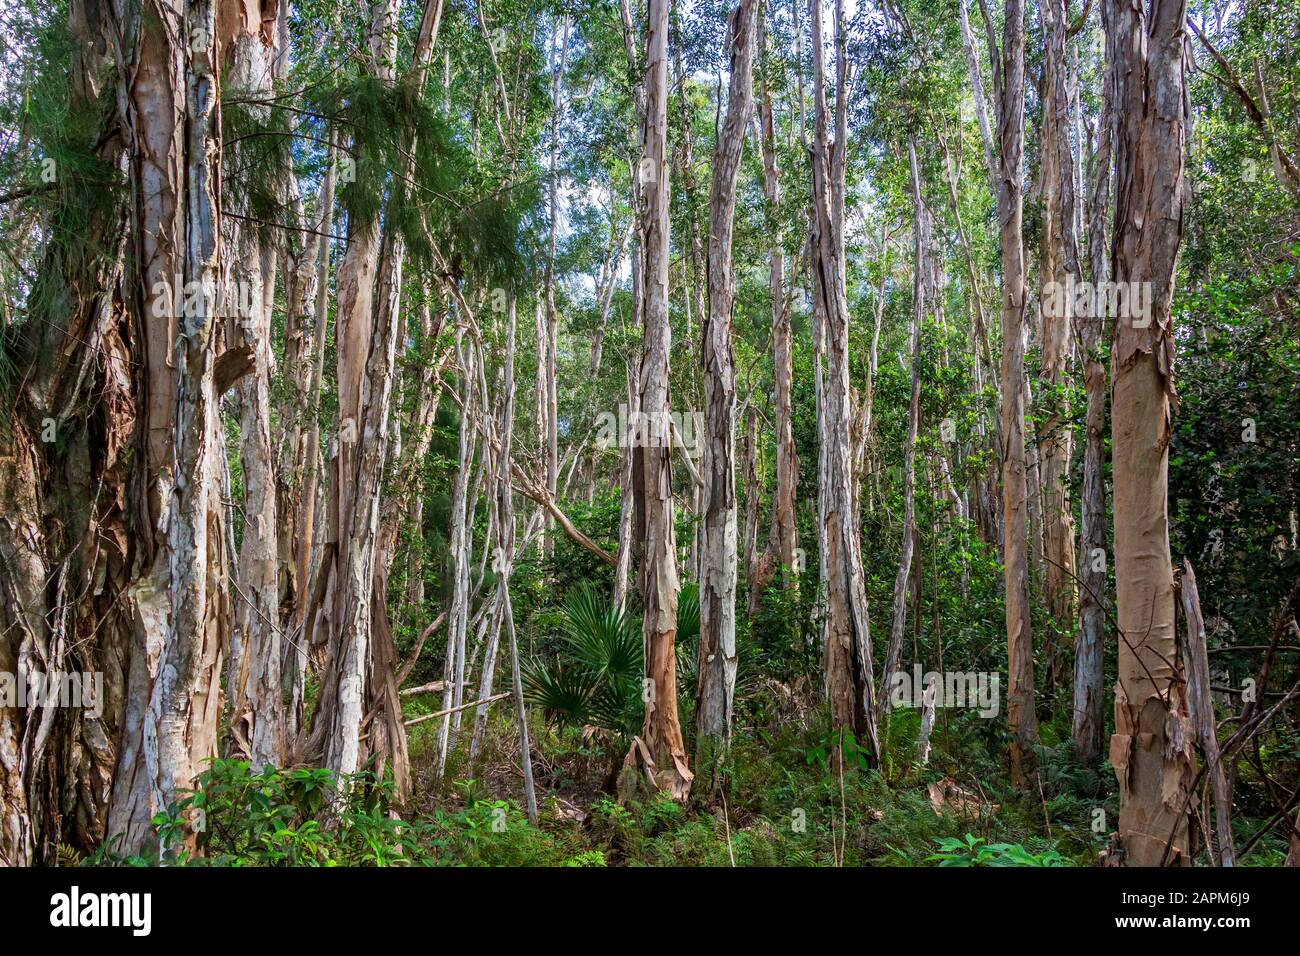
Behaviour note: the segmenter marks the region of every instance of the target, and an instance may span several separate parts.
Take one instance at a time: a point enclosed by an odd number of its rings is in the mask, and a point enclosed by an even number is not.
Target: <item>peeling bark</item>
[[[1033,764],[1032,747],[1038,742],[1031,617],[1029,605],[1028,521],[1031,489],[1026,479],[1024,432],[1027,382],[1024,370],[1024,325],[1026,290],[1023,242],[1022,160],[1024,133],[1024,13],[1022,0],[1008,0],[1001,52],[991,46],[999,111],[999,162],[997,183],[1003,276],[1001,384],[1001,423],[1005,601],[1008,642],[1008,717],[1012,738],[1010,750],[1012,779],[1019,788],[1026,788]]]
[[[736,387],[731,325],[735,293],[732,258],[736,185],[752,100],[752,68],[757,0],[742,0],[729,17],[730,83],[727,111],[714,154],[708,245],[709,309],[703,323],[702,354],[706,403],[703,469],[705,476],[703,535],[700,572],[700,607],[699,682],[696,701],[697,741],[713,737],[715,762],[730,735],[736,674],[735,611],[737,581],[737,508],[735,478],[735,431]]]
[[[1068,4],[1065,0],[1041,0],[1039,10],[1045,42],[1040,170],[1043,182],[1043,228],[1040,280],[1043,284],[1039,400],[1043,410],[1038,436],[1043,500],[1042,516],[1047,605],[1054,627],[1049,630],[1044,650],[1047,661],[1047,685],[1050,690],[1058,685],[1061,660],[1057,648],[1057,632],[1070,635],[1074,628],[1076,599],[1074,532],[1069,486],[1073,441],[1069,426],[1069,409],[1065,395],[1072,344],[1072,325],[1069,309],[1053,308],[1049,281],[1064,289],[1069,281],[1081,282],[1075,227],[1074,156],[1070,141],[1070,101],[1068,90],[1066,43]]]
[[[338,531],[334,567],[333,630],[314,735],[322,734],[325,765],[337,775],[356,773],[370,750],[382,766],[390,757],[397,800],[405,800],[409,783],[405,728],[398,705],[394,655],[390,650],[386,608],[387,567],[384,561],[381,516],[383,478],[396,432],[390,418],[401,319],[404,243],[390,220],[379,238],[377,223],[362,224],[352,237],[339,272],[338,343],[339,417],[340,437],[334,493]],[[382,83],[395,82],[397,0],[384,0],[372,6],[368,38],[371,74]],[[426,0],[413,52],[412,77],[417,89],[422,89],[439,29],[442,0]],[[410,132],[404,138],[403,168],[394,172],[398,204],[412,174],[417,141]],[[374,710],[377,722],[368,745],[361,740],[365,715]]]
[[[151,820],[193,784],[205,761],[216,754],[220,664],[231,621],[225,581],[227,563],[221,497],[223,438],[213,377],[217,346],[216,293],[221,275],[220,218],[217,202],[220,172],[218,38],[214,4],[190,3],[183,14],[161,8],[143,20],[134,54],[137,69],[125,110],[135,131],[132,162],[143,186],[136,194],[133,225],[137,254],[137,304],[142,324],[150,330],[145,390],[150,514],[157,516],[146,568],[130,595],[138,627],[128,694],[129,705],[110,807],[109,832],[122,835],[121,850],[137,853],[153,845]],[[180,316],[171,315],[171,286],[175,275],[203,290],[197,307]],[[169,301],[153,299],[161,287]]]
[[[637,523],[642,550],[640,581],[644,611],[646,703],[643,737],[655,765],[654,786],[680,803],[688,797],[693,778],[685,750],[677,707],[675,646],[679,584],[677,571],[671,460],[671,439],[660,444],[643,443],[636,451]],[[666,159],[668,0],[649,0],[645,78],[646,109],[643,130],[643,183],[642,312],[645,340],[640,379],[640,412],[654,422],[667,421],[670,409],[669,378],[671,331],[668,312],[669,262],[669,208],[670,186]]]
[[[1176,671],[1175,597],[1168,528],[1168,459],[1174,391],[1171,376],[1174,353],[1171,310],[1175,264],[1182,235],[1185,194],[1183,181],[1188,107],[1184,72],[1186,0],[1155,0],[1149,11],[1117,0],[1107,0],[1116,86],[1116,207],[1112,253],[1114,282],[1151,282],[1151,311],[1145,322],[1117,316],[1112,352],[1112,429],[1115,553],[1119,638],[1118,681],[1110,755],[1121,789],[1119,836],[1127,865],[1190,864],[1187,809],[1192,776],[1192,737],[1182,682]]]
[[[124,201],[93,204],[88,226],[54,217],[28,301],[29,317],[11,330],[6,357],[15,367],[17,384],[0,431],[0,672],[26,684],[37,674],[94,672],[103,676],[95,716],[90,709],[31,704],[25,709],[0,707],[0,866],[49,861],[61,843],[89,853],[103,840],[118,735],[123,723],[132,626],[124,595],[133,576],[137,511],[129,487],[140,459],[129,454],[137,415],[138,355],[134,355],[123,275],[127,209]],[[71,103],[80,107],[95,101],[111,78],[115,21],[75,1],[69,8],[69,30],[77,42],[69,83]],[[107,96],[96,151],[102,175],[120,169],[124,146],[117,103]],[[56,440],[45,441],[51,422]]]
[[[1190,562],[1185,561],[1182,576],[1178,586],[1187,633],[1181,644],[1182,659],[1189,710],[1204,757],[1214,796],[1214,835],[1219,865],[1229,867],[1235,866],[1235,849],[1231,821],[1231,792],[1227,773],[1221,757],[1214,711],[1205,627],[1200,606],[1196,578]]]
[[[871,643],[858,530],[854,520],[851,445],[851,407],[848,344],[849,317],[845,286],[842,177],[847,105],[846,70],[842,15],[837,17],[835,30],[839,79],[836,104],[837,138],[833,148],[829,142],[821,7],[818,0],[809,0],[814,80],[814,140],[812,148],[812,213],[809,244],[814,316],[827,355],[820,388],[818,498],[821,574],[827,593],[823,630],[824,672],[833,729],[852,732],[875,760],[879,755]]]
[[[478,387],[476,365],[477,354],[474,341],[465,342],[465,332],[457,329],[457,348],[460,365],[461,414],[458,461],[452,500],[452,514],[448,548],[451,561],[452,599],[448,614],[449,627],[443,676],[445,683],[441,710],[457,707],[462,703],[466,669],[465,664],[467,631],[469,626],[470,580],[470,563],[472,559],[472,532],[470,517],[478,497],[471,497],[470,476],[472,472],[476,437]],[[453,745],[451,715],[443,717],[439,735],[436,772],[439,777],[444,773],[448,754]]]
[[[253,371],[239,382],[240,442],[245,497],[243,538],[239,556],[238,585],[226,692],[232,701],[231,732],[239,752],[246,753],[255,769],[268,765],[283,766],[285,754],[285,716],[280,686],[282,658],[279,597],[279,524],[277,520],[277,480],[271,433],[272,315],[275,275],[275,249],[236,219],[225,224],[232,251],[230,274],[242,287],[251,290],[252,314],[232,316],[231,341],[252,350]],[[265,43],[260,11],[240,5],[235,8],[234,65],[230,78],[242,94],[255,97],[269,94],[275,48]],[[274,31],[274,19],[264,29]],[[238,167],[238,146],[233,153]]]
[[[789,303],[784,286],[784,239],[779,225],[781,196],[780,172],[776,161],[775,122],[766,69],[760,83],[760,102],[763,187],[769,208],[769,223],[772,233],[769,255],[769,289],[771,300],[771,325],[774,392],[775,471],[776,485],[772,499],[772,512],[766,551],[752,571],[748,582],[750,615],[755,613],[763,591],[780,566],[786,587],[797,588],[798,572],[796,554],[798,543],[795,507],[799,465],[793,434],[793,338]],[[759,16],[762,41],[761,53],[766,62],[766,40],[765,17]]]
[[[307,409],[310,419],[303,457],[304,471],[297,513],[298,521],[296,537],[297,575],[300,590],[292,618],[293,641],[285,643],[282,676],[286,705],[286,735],[296,737],[302,729],[306,674],[308,663],[308,618],[313,566],[325,567],[316,543],[319,532],[316,516],[320,462],[320,407],[328,326],[329,270],[330,255],[329,240],[334,204],[336,145],[335,134],[331,131],[318,203],[317,219],[319,236],[316,265],[314,352]]]

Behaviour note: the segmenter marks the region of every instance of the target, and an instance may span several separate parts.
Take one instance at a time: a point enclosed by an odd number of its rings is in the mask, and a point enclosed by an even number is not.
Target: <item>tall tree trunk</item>
[[[855,477],[853,484],[854,495],[853,500],[855,523],[860,525],[863,484],[866,478],[868,462],[868,449],[873,426],[875,387],[878,367],[879,346],[884,314],[887,303],[887,288],[890,272],[889,226],[885,224],[882,228],[879,269],[880,274],[876,291],[872,331],[868,352],[862,402],[857,420],[853,425],[853,441],[852,458]]]
[[[683,303],[685,308],[685,336],[688,343],[693,339],[693,315],[703,324],[707,322],[710,290],[709,266],[706,262],[705,244],[701,239],[699,205],[693,146],[693,122],[688,97],[688,77],[683,67],[681,52],[683,44],[680,37],[680,18],[674,1],[670,10],[671,44],[674,56],[674,76],[681,123],[681,134],[673,155],[675,169],[681,180],[689,242],[689,256],[682,256]],[[691,485],[688,510],[694,517],[694,532],[690,544],[686,574],[699,582],[702,590],[705,576],[703,560],[707,545],[705,511],[707,507],[707,489],[703,481]],[[690,407],[698,407],[698,381],[691,375],[686,388]]]
[[[999,109],[1000,160],[998,186],[1003,282],[1002,324],[1001,407],[1005,608],[1008,643],[1008,718],[1012,738],[1010,752],[1012,777],[1017,787],[1026,788],[1033,763],[1032,747],[1038,742],[1031,616],[1029,598],[1028,514],[1030,489],[1026,480],[1024,421],[1026,381],[1024,370],[1024,323],[1026,288],[1023,247],[1023,221],[1022,160],[1024,132],[1024,13],[1022,0],[1007,0],[1001,56],[993,49]]]
[[[453,582],[452,600],[448,614],[448,638],[443,677],[445,682],[442,710],[461,706],[466,669],[465,661],[470,609],[470,566],[472,558],[472,516],[477,500],[476,488],[472,493],[470,485],[477,431],[477,407],[478,385],[475,363],[477,352],[475,343],[463,330],[457,329],[457,345],[461,383],[459,455],[453,494],[449,549]],[[439,778],[444,772],[448,754],[453,745],[451,714],[443,718],[440,730],[436,771]]]
[[[542,436],[545,467],[545,486],[551,501],[557,501],[559,467],[558,444],[558,400],[557,387],[558,314],[554,297],[559,211],[558,186],[559,126],[563,119],[561,96],[563,78],[567,63],[570,32],[569,20],[565,15],[556,29],[551,56],[551,138],[549,162],[549,248],[544,285],[545,317],[544,331],[545,341],[544,365],[538,378],[545,394],[545,432]],[[547,531],[552,531],[555,522],[548,514]]]
[[[513,428],[514,349],[517,320],[517,301],[514,294],[509,294],[506,304],[506,349],[503,360],[499,420],[496,433],[501,436],[496,460],[492,459],[493,449],[490,442],[485,444],[485,454],[494,487],[489,506],[496,515],[496,520],[489,522],[491,532],[484,550],[492,553],[492,568],[497,577],[496,592],[488,599],[489,609],[485,612],[489,622],[477,697],[481,701],[491,697],[495,686],[496,662],[504,616],[505,598],[512,566],[514,533],[513,516],[504,514],[509,503],[502,500],[502,495],[509,495],[510,458]],[[489,704],[482,704],[476,709],[469,753],[470,772],[474,773],[487,728]]]
[[[685,289],[686,334],[688,342],[693,335],[691,316],[697,316],[701,322],[705,321],[708,308],[709,281],[706,262],[705,243],[701,240],[698,191],[693,148],[693,126],[688,97],[689,77],[683,67],[681,53],[683,45],[680,35],[680,19],[674,2],[670,11],[676,85],[681,125],[681,137],[675,157],[682,182],[686,221],[688,228],[688,257],[683,258],[683,285]]]
[[[924,206],[914,141],[909,140],[908,148],[914,209],[913,284],[913,309],[911,335],[911,388],[903,479],[904,511],[899,564],[894,583],[890,635],[881,680],[882,707],[889,698],[892,675],[899,666],[906,619],[907,585],[912,572],[913,554],[917,531],[915,513],[915,486],[916,450],[920,411],[920,362],[922,322],[927,307],[925,274],[928,264],[926,217],[928,213]]]
[[[278,450],[276,469],[276,500],[280,603],[280,618],[287,633],[292,630],[307,579],[299,574],[301,483],[310,449],[306,445],[316,338],[315,301],[317,273],[314,266],[318,243],[316,223],[308,218],[298,177],[291,168],[285,169],[289,227],[279,248],[277,268],[283,277],[284,327],[280,372],[283,383],[271,440]],[[291,0],[279,0],[276,26],[276,49],[269,73],[276,83],[284,81],[289,66]],[[286,691],[293,686],[293,635],[288,633],[282,644],[281,680]],[[293,696],[285,692],[285,739],[295,738],[299,727],[291,712]],[[331,177],[334,158],[327,147],[326,168],[321,180]],[[291,133],[298,131],[299,117],[291,112],[287,122]],[[321,214],[319,198],[314,213]]]
[[[304,470],[298,507],[297,554],[297,579],[299,584],[291,630],[294,639],[286,646],[282,672],[286,702],[286,734],[296,736],[301,732],[305,699],[305,683],[308,660],[308,616],[311,600],[312,567],[324,565],[316,542],[319,532],[316,513],[320,456],[320,408],[328,326],[330,243],[334,201],[336,150],[335,134],[331,130],[317,212],[318,247],[317,251],[313,343],[314,352],[307,407],[309,422],[303,458]]]
[[[634,518],[636,510],[636,490],[634,480],[634,462],[639,452],[633,444],[622,440],[619,478],[620,500],[620,514],[618,530],[618,542],[614,580],[613,604],[621,610],[625,609],[635,546],[634,537]],[[627,398],[629,422],[639,409],[640,379],[640,365],[638,361],[628,361],[627,366]]]
[[[961,34],[976,116],[992,191],[1001,208],[1002,184],[1000,166],[989,116],[988,100],[970,23],[966,0],[958,3]],[[993,419],[993,436],[998,473],[985,482],[982,497],[988,511],[981,510],[981,534],[1004,553],[1005,531],[1001,526],[1004,509],[1004,490],[1000,487],[1002,450],[1005,446],[1000,413]],[[983,301],[979,294],[979,284],[967,242],[967,259],[973,294],[976,298],[984,360],[1000,396],[1005,386],[996,380],[999,371],[994,367],[987,340],[987,327],[983,320]],[[1000,66],[991,24],[985,23],[988,28],[990,62],[1000,111]],[[951,192],[955,207],[957,199],[955,183]],[[964,232],[959,223],[959,234]]]
[[[1188,795],[1193,773],[1192,741],[1183,684],[1176,668],[1175,596],[1168,527],[1168,454],[1171,437],[1173,341],[1171,308],[1176,261],[1183,228],[1185,154],[1188,106],[1184,72],[1186,0],[1157,0],[1149,8],[1107,0],[1114,58],[1116,129],[1116,207],[1112,248],[1113,279],[1118,283],[1150,283],[1149,315],[1116,316],[1112,356],[1112,435],[1115,551],[1119,638],[1118,680],[1110,758],[1120,785],[1119,837],[1128,865],[1189,864]]]
[[[1086,407],[1079,556],[1079,624],[1075,648],[1072,736],[1079,761],[1094,766],[1101,760],[1104,728],[1103,693],[1105,637],[1107,548],[1103,434],[1107,389],[1106,370],[1103,363],[1100,316],[1092,315],[1080,323],[1080,344],[1083,358]],[[1088,256],[1094,289],[1109,280],[1109,263],[1106,246],[1107,213],[1110,202],[1112,155],[1112,128],[1114,124],[1112,58],[1107,30],[1101,113],[1099,119],[1088,232]],[[1108,7],[1103,3],[1101,14],[1104,25],[1108,19]]]
[[[875,759],[879,753],[871,643],[858,530],[853,519],[853,475],[850,434],[851,403],[848,346],[849,316],[845,290],[842,176],[847,104],[846,71],[842,15],[836,18],[839,83],[837,87],[836,122],[838,136],[833,149],[829,142],[822,20],[820,0],[809,0],[814,80],[814,139],[812,149],[812,215],[809,247],[815,323],[821,328],[826,357],[819,411],[821,421],[818,482],[822,580],[827,588],[823,633],[825,682],[832,725],[838,731],[850,731]]]
[[[772,345],[776,484],[772,499],[772,512],[766,551],[751,573],[749,584],[749,602],[751,617],[762,599],[762,591],[780,566],[786,587],[796,587],[800,563],[796,557],[798,543],[795,507],[799,465],[793,434],[793,339],[789,304],[784,289],[784,242],[780,222],[781,185],[776,156],[775,122],[765,63],[761,84],[760,108],[763,187],[768,206],[768,226],[771,232],[769,255],[769,291],[771,299],[771,329]],[[766,61],[766,33],[764,17],[759,17],[763,42],[760,53]]]
[[[325,667],[308,750],[312,754],[323,751],[325,766],[337,775],[354,773],[361,764],[361,727],[366,694],[366,664],[369,656],[371,576],[365,546],[353,529],[358,496],[360,444],[365,408],[364,375],[375,325],[374,293],[380,257],[380,224],[377,218],[363,221],[349,213],[349,239],[337,275],[336,344],[338,426],[330,497],[330,558],[319,570],[332,594]],[[393,20],[395,0],[383,0],[372,5],[367,30],[368,72],[377,81],[391,84],[395,75],[396,37]],[[354,151],[366,133],[359,127],[354,134]],[[367,522],[364,512],[359,519],[361,526]]]
[[[279,525],[277,521],[277,480],[271,433],[272,319],[275,273],[275,249],[237,219],[226,227],[233,251],[230,272],[239,289],[233,298],[242,309],[233,319],[232,342],[252,351],[253,369],[238,385],[240,420],[240,452],[243,466],[244,524],[239,559],[234,628],[226,692],[231,699],[231,731],[238,752],[247,754],[254,768],[284,764],[285,716],[280,686],[282,658],[279,599]],[[275,48],[263,39],[274,35],[275,21],[250,20],[248,7],[240,6],[235,27],[233,81],[242,94],[254,99],[269,94]],[[251,315],[241,312],[245,303],[252,306]],[[235,147],[236,168],[242,165]]]
[[[221,476],[224,445],[213,372],[218,341],[216,290],[221,286],[219,188],[220,152],[218,64],[221,50],[214,4],[195,1],[180,12],[158,8],[156,16],[142,20],[133,59],[137,66],[126,111],[134,126],[133,174],[140,176],[134,214],[141,320],[150,330],[146,386],[149,477],[156,477],[149,506],[159,514],[148,568],[133,595],[139,629],[133,655],[128,709],[110,811],[110,833],[123,835],[119,848],[134,853],[152,846],[151,820],[193,784],[205,761],[216,754],[220,664],[229,629]],[[174,275],[197,294],[185,297],[181,316],[173,314]]]
[[[57,701],[30,702],[27,708],[0,706],[0,867],[50,860],[61,843],[89,853],[105,839],[107,802],[124,712],[133,627],[127,597],[134,572],[136,527],[148,528],[129,487],[133,472],[130,446],[137,417],[140,351],[130,327],[123,282],[127,204],[116,198],[85,207],[66,202],[70,217],[58,213],[47,222],[48,238],[28,300],[29,317],[7,330],[6,358],[14,364],[12,403],[0,428],[0,673],[25,686],[39,675],[102,674],[92,707],[57,707]],[[71,105],[79,110],[101,101],[95,168],[83,172],[109,179],[124,153],[119,104],[100,94],[111,77],[116,24],[111,16],[89,17],[84,3],[74,0],[69,9],[69,29],[76,43],[69,81]]]
[[[382,556],[381,513],[383,479],[389,455],[391,405],[401,313],[404,243],[391,216],[380,238],[377,222],[357,224],[340,270],[337,333],[340,433],[334,491],[337,513],[331,643],[313,735],[323,734],[324,765],[337,775],[355,774],[370,750],[381,762],[391,753],[398,800],[405,798],[408,781],[404,724],[397,706],[396,681],[387,647],[386,596],[376,585],[386,583],[388,573]],[[397,0],[383,0],[372,5],[368,36],[371,74],[381,83],[395,83]],[[442,0],[426,0],[413,51],[412,79],[416,89],[423,89],[440,23]],[[394,172],[392,204],[400,205],[414,169],[415,134],[408,130],[403,137],[404,166]],[[375,722],[368,745],[362,741],[363,722],[372,709]],[[379,639],[372,640],[376,620],[380,620]]]
[[[499,516],[498,546],[501,564],[498,581],[498,612],[507,632],[512,670],[512,686],[520,739],[521,768],[524,785],[526,811],[531,822],[538,823],[538,809],[533,777],[526,705],[523,696],[521,667],[509,588],[514,550],[515,525],[512,488],[510,480],[514,407],[514,368],[516,325],[515,299],[512,294],[508,306],[506,345],[503,373],[503,399],[500,454],[496,482]]]
[[[667,161],[667,74],[668,0],[649,0],[645,78],[646,108],[643,138],[644,243],[642,277],[645,342],[640,379],[640,415],[645,438],[637,449],[638,527],[642,550],[640,580],[643,603],[646,703],[643,736],[655,766],[654,785],[678,802],[686,800],[693,778],[686,754],[677,707],[675,646],[679,581],[677,573],[671,459],[669,376],[671,333],[668,310],[670,186]]]
[[[731,325],[735,291],[732,269],[732,244],[737,178],[752,101],[752,68],[757,0],[742,0],[729,17],[730,85],[726,117],[714,153],[708,245],[709,308],[703,324],[702,352],[706,406],[706,432],[704,444],[705,501],[700,589],[699,681],[696,700],[697,770],[708,769],[716,784],[716,763],[730,733],[736,673],[735,614],[737,579],[737,510],[734,461],[736,387]],[[701,752],[705,738],[711,739],[710,754]]]
[[[628,158],[632,223],[632,248],[630,253],[632,329],[644,329],[644,279],[646,220],[643,210],[644,189],[642,175],[645,153],[644,131],[646,120],[646,77],[637,54],[637,31],[632,18],[631,0],[619,0],[621,27],[628,73],[632,85],[635,116],[635,132],[632,138],[636,144]],[[640,510],[640,449],[624,435],[621,474],[621,502],[618,547],[615,566],[614,603],[624,609],[632,570],[640,567],[642,546]],[[627,359],[628,421],[640,420],[641,356],[635,353]]]
[[[363,547],[345,571],[343,596],[356,607],[355,618],[345,614],[342,626],[371,629],[369,660],[365,661],[369,681],[361,730],[370,734],[367,748],[380,775],[390,765],[397,802],[406,800],[411,786],[406,732],[400,702],[396,654],[387,612],[387,585],[396,532],[385,526],[382,490],[389,458],[402,461],[400,421],[389,417],[398,373],[396,359],[398,347],[406,342],[406,313],[402,308],[405,243],[400,231],[393,227],[390,215],[380,252],[375,321],[366,366],[360,455],[352,538]],[[410,81],[422,95],[440,26],[444,0],[425,0],[413,48]],[[398,207],[415,171],[415,153],[421,146],[413,130],[404,135],[402,168],[395,173]],[[388,23],[396,20],[396,8],[389,8]],[[390,41],[389,50],[395,60],[396,43]],[[364,506],[364,523],[358,520]]]
[[[1039,8],[1045,42],[1041,163],[1044,199],[1042,258],[1040,266],[1042,337],[1039,401],[1043,409],[1039,446],[1043,498],[1044,559],[1048,610],[1055,627],[1050,628],[1045,648],[1048,688],[1055,688],[1059,682],[1060,656],[1057,649],[1057,633],[1070,634],[1074,628],[1076,597],[1074,531],[1069,490],[1072,447],[1067,393],[1072,324],[1071,304],[1065,302],[1065,290],[1081,282],[1075,226],[1075,162],[1070,140],[1071,123],[1066,46],[1068,0],[1041,0]]]
[[[761,436],[758,413],[750,397],[745,404],[745,429],[742,449],[744,480],[744,522],[739,548],[744,557],[744,566],[752,579],[760,560],[758,542],[761,517],[761,481],[759,469],[759,457]]]

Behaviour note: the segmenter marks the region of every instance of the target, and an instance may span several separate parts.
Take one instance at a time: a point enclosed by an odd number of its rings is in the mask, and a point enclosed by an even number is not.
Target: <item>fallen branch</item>
[[[617,559],[576,527],[545,489],[534,484],[516,461],[512,457],[510,464],[516,491],[538,504],[558,523],[561,528],[573,541],[611,567],[617,567]],[[480,422],[477,428],[495,452],[500,450],[500,441],[494,432]],[[452,392],[450,396],[457,406],[461,407],[460,399]]]
[[[679,432],[675,423],[670,419],[669,423],[672,439],[679,451],[679,455],[688,472],[693,483],[700,488],[704,488],[706,484],[692,461],[684,440]]]
[[[441,718],[455,713],[491,703],[511,696],[511,692],[504,692],[493,696],[436,712],[431,714],[424,715],[405,721],[405,726],[409,727],[427,721]]]
[[[444,609],[420,634],[412,651],[406,662],[402,666],[398,674],[398,683],[403,682],[417,663],[423,647],[429,637],[445,622],[448,612]]]
[[[511,465],[514,476],[514,486],[520,493],[537,503],[551,515],[569,537],[579,545],[612,567],[617,567],[617,559],[576,527],[568,517],[559,508],[546,491],[530,482],[517,462],[512,461]]]
[[[415,687],[404,689],[400,691],[400,696],[411,696],[415,695],[439,692],[445,689],[447,682],[443,680],[438,680]]]

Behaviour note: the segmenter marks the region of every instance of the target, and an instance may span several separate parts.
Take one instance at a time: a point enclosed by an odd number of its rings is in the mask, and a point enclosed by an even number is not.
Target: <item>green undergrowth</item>
[[[1115,813],[1106,768],[1090,771],[1071,762],[1069,745],[1045,722],[1032,792],[1018,797],[1005,782],[1002,741],[988,736],[988,723],[964,712],[944,716],[934,730],[930,759],[924,767],[914,760],[917,714],[900,710],[883,726],[887,750],[881,768],[868,768],[865,751],[850,740],[840,743],[820,725],[752,726],[737,734],[721,767],[716,790],[699,780],[687,805],[647,796],[622,802],[602,786],[622,760],[625,738],[536,724],[533,745],[540,809],[535,825],[523,811],[516,742],[508,715],[494,716],[473,776],[464,755],[453,751],[444,781],[432,775],[432,746],[414,746],[414,793],[400,810],[393,804],[391,782],[364,771],[338,784],[322,769],[252,771],[245,761],[217,760],[201,776],[198,787],[153,821],[164,852],[148,858],[115,855],[111,842],[84,863],[237,866],[1082,866],[1094,865]]]

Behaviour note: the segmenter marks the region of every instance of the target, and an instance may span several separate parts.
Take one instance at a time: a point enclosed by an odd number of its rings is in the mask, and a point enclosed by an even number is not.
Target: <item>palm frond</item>
[[[561,619],[561,627],[577,661],[592,671],[598,679],[621,685],[639,680],[642,665],[642,638],[639,622],[614,605],[608,598],[591,588],[583,587],[570,594]]]
[[[524,700],[541,709],[548,720],[577,725],[591,722],[591,706],[596,687],[591,672],[582,666],[567,666],[562,662],[548,662],[533,660],[524,663],[521,674]]]

